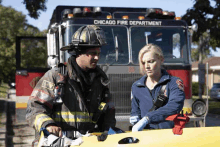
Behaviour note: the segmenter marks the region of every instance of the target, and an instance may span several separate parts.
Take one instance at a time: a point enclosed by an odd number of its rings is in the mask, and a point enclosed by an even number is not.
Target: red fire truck
[[[17,68],[16,75],[16,95],[17,99],[16,104],[16,109],[17,115],[24,111],[26,107],[28,98],[37,82],[49,68],[54,68],[57,64],[66,62],[70,55],[66,52],[60,51],[60,48],[67,45],[71,42],[71,38],[75,31],[81,26],[94,24],[99,26],[104,30],[108,44],[102,47],[100,57],[99,65],[107,74],[110,80],[110,88],[111,96],[115,104],[117,123],[118,127],[125,126],[124,130],[127,130],[127,126],[119,122],[129,122],[129,119],[131,107],[130,95],[132,83],[141,77],[139,73],[138,56],[139,50],[145,45],[149,43],[155,44],[161,47],[163,51],[165,59],[163,67],[172,75],[178,77],[183,80],[186,98],[183,110],[186,112],[191,113],[192,109],[191,90],[191,39],[190,26],[187,25],[185,21],[181,20],[175,16],[175,12],[164,11],[159,8],[133,8],[111,7],[93,7],[71,6],[57,6],[53,13],[48,29],[47,37],[17,37],[17,41],[16,64]],[[31,60],[26,58],[31,56]]]

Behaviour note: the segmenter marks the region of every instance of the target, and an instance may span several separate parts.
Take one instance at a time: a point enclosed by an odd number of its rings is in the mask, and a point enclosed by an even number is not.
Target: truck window
[[[174,63],[178,61],[183,63],[183,60],[187,60],[186,40],[185,31],[183,28],[171,27],[131,27],[130,31],[131,35],[132,58],[132,59],[135,64],[138,64],[138,58],[139,50],[143,47],[148,43],[152,43],[157,45],[161,47],[163,51],[165,60],[165,62],[172,62]]]
[[[101,51],[100,57],[99,64],[128,64],[129,60],[128,47],[128,30],[126,27],[122,26],[100,26],[104,31],[105,33],[107,44],[108,45],[102,46]],[[66,40],[65,45],[69,44],[71,42],[72,36],[77,29],[82,25],[73,25],[69,27],[64,35],[64,40]],[[118,61],[116,61],[115,42],[115,36],[117,36],[118,42]],[[70,55],[67,53],[65,53],[65,60],[66,62]]]
[[[181,51],[180,42],[180,34],[178,33],[173,34],[173,38],[172,36],[173,42],[173,55],[177,58],[181,58],[181,54],[180,49]]]

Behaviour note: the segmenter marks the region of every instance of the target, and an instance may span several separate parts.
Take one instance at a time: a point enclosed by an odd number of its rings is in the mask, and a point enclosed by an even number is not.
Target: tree
[[[38,18],[40,15],[40,11],[46,11],[47,9],[46,5],[45,5],[47,1],[48,0],[23,0],[23,4],[25,4],[26,8],[27,9],[29,13],[28,15],[33,18],[35,19],[39,19]]]
[[[220,0],[211,0],[216,4],[213,6],[210,5],[210,0],[194,0],[194,4],[192,8],[187,10],[187,13],[182,17],[191,27],[192,23],[197,23],[199,27],[198,26],[198,31],[193,34],[193,40],[197,42],[198,47],[199,59],[199,68],[198,72],[199,76],[199,98],[202,98],[202,92],[204,83],[205,75],[205,67],[203,63],[203,57],[204,53],[210,50],[210,46],[213,50],[216,50],[216,47],[220,47],[220,40],[219,42],[220,34],[219,22],[220,18]]]
[[[201,55],[202,60],[206,58],[214,56],[211,54],[210,47],[210,39],[209,34],[210,33],[206,32],[205,33],[204,32],[202,36],[201,36],[204,43],[204,45],[201,52],[202,52],[202,57]],[[199,59],[200,55],[199,57],[199,52],[198,48],[193,48],[192,47],[191,56],[193,62],[201,60]],[[197,45],[197,47],[199,46],[199,42],[195,42],[197,41],[193,42],[193,45],[196,47]]]
[[[15,54],[15,42],[16,36],[42,36],[43,34],[35,27],[28,24],[27,23],[25,15],[21,13],[10,7],[5,7],[1,5],[0,6],[0,42],[1,40],[0,49],[0,79],[3,79],[7,83],[9,79],[14,80],[15,76],[15,68],[16,63]]]
[[[210,0],[194,0],[195,3],[192,8],[188,9],[186,14],[184,15],[183,15],[182,19],[186,21],[190,27],[193,23],[197,23],[199,27],[198,26],[198,31],[193,34],[193,41],[198,43],[198,49],[202,52],[203,48],[202,50],[203,47],[209,45],[215,52],[217,47],[220,47],[220,39],[219,41],[220,35],[220,10],[220,0],[211,0],[215,2],[215,6],[211,6],[210,4]],[[202,37],[204,33],[208,33],[204,35],[206,35],[206,39],[203,38],[205,37]],[[208,50],[211,48],[207,48],[204,50]],[[207,39],[210,40],[207,43]]]

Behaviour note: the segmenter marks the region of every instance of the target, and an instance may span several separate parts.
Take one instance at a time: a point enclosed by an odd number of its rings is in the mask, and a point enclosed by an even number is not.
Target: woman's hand
[[[148,118],[147,117],[143,117],[140,121],[133,126],[132,131],[133,132],[142,131],[144,128],[149,122],[148,123]]]
[[[130,122],[133,126],[134,125],[140,120],[139,116],[131,116],[130,118]]]

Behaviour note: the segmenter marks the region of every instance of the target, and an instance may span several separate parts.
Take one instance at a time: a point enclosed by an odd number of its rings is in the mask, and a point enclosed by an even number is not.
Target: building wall
[[[212,76],[212,72],[213,71],[209,70],[208,80],[208,84],[207,84],[209,89],[211,89],[211,88],[213,84],[211,83],[213,83]]]
[[[198,82],[198,71],[192,71],[192,82]]]
[[[208,81],[208,85],[209,89],[211,89],[213,85],[213,83],[220,83],[220,70],[209,70]],[[199,82],[198,73],[198,71],[192,71],[192,82]],[[205,77],[205,83],[207,81],[206,78],[207,78],[207,74]]]
[[[214,76],[213,82],[216,83],[220,83],[220,71],[218,70],[216,70],[213,72]]]

